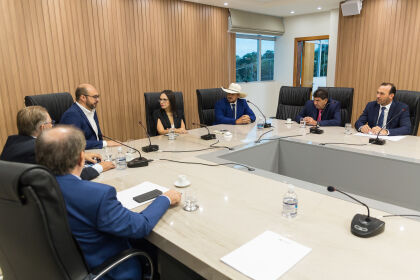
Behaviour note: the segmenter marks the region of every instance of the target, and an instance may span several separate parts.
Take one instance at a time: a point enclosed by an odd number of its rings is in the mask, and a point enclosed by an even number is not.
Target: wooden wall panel
[[[363,7],[361,15],[345,17],[340,13],[338,39],[336,73],[336,86],[351,87],[355,88],[352,120],[353,124],[360,115],[368,102],[376,99],[376,91],[382,81],[393,82],[398,89],[420,91],[420,57],[418,49],[420,44],[420,0],[369,0],[363,2]]]
[[[0,0],[0,116],[2,120],[0,128],[0,146],[4,146],[6,136],[17,132],[15,121],[17,111],[24,106],[24,96],[45,93],[67,91],[74,95],[75,87],[80,83],[92,83],[99,91],[102,96],[97,110],[103,134],[123,140],[145,137],[145,133],[136,123],[141,119],[145,124],[144,92],[170,89],[184,92],[185,113],[188,127],[194,122],[198,122],[196,89],[225,86],[234,80],[235,36],[227,32],[228,9],[175,0]]]

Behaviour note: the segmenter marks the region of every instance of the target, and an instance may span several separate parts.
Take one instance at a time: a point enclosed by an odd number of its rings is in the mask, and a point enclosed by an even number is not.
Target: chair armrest
[[[84,280],[98,280],[112,269],[132,257],[140,256],[147,260],[150,267],[150,276],[144,276],[143,279],[152,279],[154,274],[154,270],[152,261],[150,256],[145,252],[140,250],[134,249],[128,249],[113,257],[104,262],[103,264],[91,271],[89,275]]]

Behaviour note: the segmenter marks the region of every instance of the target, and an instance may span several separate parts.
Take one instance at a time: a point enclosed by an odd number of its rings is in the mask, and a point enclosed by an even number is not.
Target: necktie
[[[317,118],[317,122],[320,122],[321,121],[321,117],[322,113],[323,110],[319,110],[318,117]]]
[[[382,128],[383,127],[384,117],[384,112],[386,108],[387,107],[381,107],[381,112],[378,120],[377,125],[378,126]]]
[[[232,103],[231,105],[234,117],[236,119],[235,109],[235,105],[237,104]]]

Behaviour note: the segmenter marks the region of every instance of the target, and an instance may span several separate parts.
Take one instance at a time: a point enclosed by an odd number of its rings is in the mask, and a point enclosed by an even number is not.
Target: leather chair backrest
[[[74,103],[73,99],[70,93],[66,92],[61,93],[41,94],[42,95],[25,96],[25,106],[31,106],[38,105],[46,108],[51,118],[56,121],[57,124],[60,121],[61,117],[66,110]]]
[[[153,117],[153,112],[157,109],[161,108],[160,107],[159,99],[160,99],[161,92],[146,92],[145,94],[144,92],[145,101],[146,113],[146,117],[147,129],[150,136],[154,136],[158,135],[156,127],[156,123],[155,125]],[[185,122],[184,107],[183,96],[182,92],[174,92],[176,101],[177,111],[181,112],[184,116],[184,124]]]
[[[417,135],[419,125],[420,115],[420,92],[416,91],[404,90],[397,90],[394,99],[395,101],[402,102],[408,105],[409,106],[409,110],[411,123],[411,135]]]
[[[329,98],[331,98],[340,102],[341,106],[341,118],[342,124],[340,125],[344,126],[346,122],[347,123],[351,123],[352,110],[353,102],[354,89],[352,88],[338,87],[320,87],[317,89],[322,89],[327,91],[328,93]]]
[[[196,89],[197,96],[198,110],[199,115],[200,123],[210,126],[214,124],[215,118],[215,104],[221,99],[228,95],[220,88],[212,88],[210,89]]]
[[[67,214],[64,201],[56,179],[46,168],[36,165],[0,161],[0,265],[5,279],[11,280],[20,279],[83,279],[89,274],[82,255],[72,236],[67,218]]]
[[[308,87],[295,87],[283,86],[280,88],[276,118],[279,119],[285,119],[290,118],[294,120],[304,106],[306,102],[310,99],[312,88]]]

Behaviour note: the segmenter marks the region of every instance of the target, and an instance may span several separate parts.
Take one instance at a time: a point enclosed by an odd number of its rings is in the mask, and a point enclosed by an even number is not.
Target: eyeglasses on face
[[[94,95],[93,96],[91,95],[86,95],[88,94],[84,95],[85,96],[90,97],[96,100],[100,98],[100,97],[99,93],[98,95]]]
[[[50,120],[52,121],[47,122],[49,121],[43,123],[45,126],[45,124],[49,124],[53,125],[57,122],[54,120]]]

